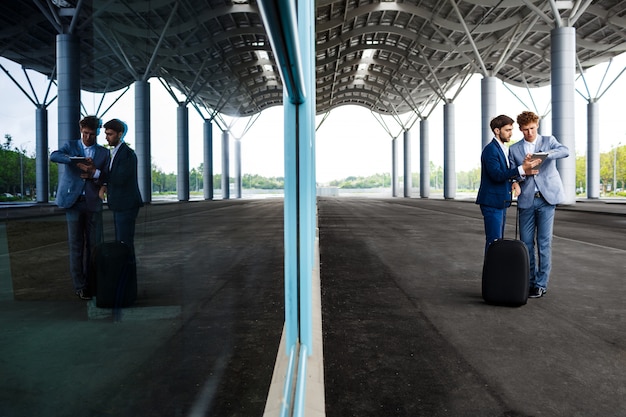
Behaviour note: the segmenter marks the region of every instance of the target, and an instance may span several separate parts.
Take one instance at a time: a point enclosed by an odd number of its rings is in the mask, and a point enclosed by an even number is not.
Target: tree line
[[[8,134],[4,135],[5,142],[0,145],[0,201],[7,201],[25,199],[32,199],[36,194],[36,164],[34,155],[28,156],[25,150],[14,145],[12,136]],[[58,166],[54,163],[49,163],[49,177],[51,183],[57,184],[58,174]]]
[[[175,193],[177,188],[177,175],[173,173],[165,173],[157,166],[153,163],[152,168],[152,185],[153,193],[158,193],[162,194],[171,193]],[[261,189],[265,190],[274,189],[284,189],[284,177],[265,177],[254,174],[242,174],[242,188],[249,189]],[[189,181],[189,192],[198,192],[204,189],[204,165],[202,162],[199,167],[190,170]],[[213,173],[213,189],[220,190],[222,186],[222,174]],[[235,183],[235,178],[229,177],[229,184]]]

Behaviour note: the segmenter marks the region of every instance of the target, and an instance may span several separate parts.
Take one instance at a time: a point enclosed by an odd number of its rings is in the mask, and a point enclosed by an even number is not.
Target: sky
[[[322,115],[317,116],[316,151],[317,182],[321,184],[351,176],[363,176],[391,172],[392,135],[400,138],[398,175],[402,176],[402,129],[390,117],[383,117],[391,135],[370,111],[360,106],[343,106],[333,110],[322,123]],[[609,65],[605,63],[588,70],[585,75],[586,86],[580,77],[576,83],[577,91],[575,105],[575,153],[579,156],[586,155],[587,146],[587,96],[597,97],[600,93],[600,152],[607,152],[619,144],[626,144],[626,124],[620,122],[624,117],[624,98],[626,91],[626,71],[606,90],[626,66],[626,54],[622,54]],[[283,108],[278,106],[263,111],[248,130],[249,119],[226,119],[231,131],[231,159],[234,149],[233,140],[241,140],[242,174],[256,174],[268,177],[280,177],[284,175],[283,141]],[[480,75],[474,75],[455,100],[455,116],[456,172],[479,168],[481,148]],[[35,106],[4,72],[0,70],[0,131],[2,143],[6,134],[12,135],[14,146],[25,149],[28,155],[35,153]],[[177,154],[176,135],[176,103],[157,80],[151,80],[151,129],[152,162],[165,173],[176,173]],[[514,117],[524,110],[531,110],[542,116],[542,134],[550,134],[550,87],[529,90],[505,85],[497,80],[497,112]],[[105,121],[115,117],[125,121],[130,128],[125,140],[134,146],[134,91],[132,87],[120,97],[121,91],[110,93],[104,96],[82,93],[83,113],[94,114],[101,105],[100,117]],[[430,159],[435,165],[443,166],[443,105],[439,104],[429,117]],[[189,107],[190,168],[198,167],[203,162],[203,120],[194,108]],[[419,122],[411,125],[411,163],[413,172],[419,172]],[[51,152],[58,147],[56,100],[49,107],[49,145]],[[20,67],[1,57],[0,62],[31,96],[30,88]],[[43,101],[48,84],[46,77],[31,71],[27,71],[39,101]],[[213,139],[214,145],[214,173],[221,173],[221,133],[214,123]],[[119,100],[103,116],[102,113],[114,100]],[[516,129],[513,140],[522,139],[521,132]],[[98,143],[105,145],[104,133],[100,132]]]

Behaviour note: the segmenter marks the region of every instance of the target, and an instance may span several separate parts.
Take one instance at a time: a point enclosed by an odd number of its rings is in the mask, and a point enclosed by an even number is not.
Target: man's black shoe
[[[86,293],[83,289],[79,290],[78,290],[75,292],[78,297],[83,300],[91,300],[92,298],[91,296]]]
[[[546,292],[546,290],[542,288],[538,287],[534,287],[536,288],[531,288],[529,292],[529,298],[539,298],[543,296]]]

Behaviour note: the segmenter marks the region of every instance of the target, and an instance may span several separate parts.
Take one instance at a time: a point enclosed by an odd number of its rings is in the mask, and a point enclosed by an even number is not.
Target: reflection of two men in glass
[[[102,217],[103,201],[106,195],[109,208],[113,213],[116,240],[126,242],[134,250],[134,240],[135,222],[139,209],[143,205],[137,181],[137,158],[135,152],[122,140],[127,130],[126,124],[115,118],[104,124],[106,138],[112,152],[95,142],[101,126],[101,120],[95,116],[87,116],[79,122],[81,139],[68,141],[58,150],[51,153],[51,161],[64,165],[57,192],[56,202],[59,207],[65,208],[68,231],[70,270],[74,291],[79,298],[86,300],[91,299],[88,283],[90,260],[90,255],[97,244],[103,241],[103,230]]]

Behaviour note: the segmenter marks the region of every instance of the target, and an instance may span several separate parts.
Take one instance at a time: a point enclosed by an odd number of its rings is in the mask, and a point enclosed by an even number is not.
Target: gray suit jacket
[[[554,136],[543,136],[539,135],[536,140],[535,152],[547,152],[548,156],[539,168],[539,174],[532,176],[526,176],[522,177],[520,183],[521,189],[521,193],[518,199],[518,208],[529,208],[533,206],[534,193],[536,187],[540,191],[545,200],[550,204],[555,205],[564,200],[564,193],[562,181],[556,166],[556,159],[565,158],[569,156],[569,149],[564,145],[558,142]],[[510,146],[509,151],[509,158],[512,166],[518,166],[522,164],[526,155],[524,148],[524,141],[523,139]]]
[[[64,144],[61,149],[53,152],[50,157],[51,161],[61,164],[65,164],[65,169],[63,174],[59,181],[56,199],[56,202],[59,207],[66,208],[72,207],[83,192],[85,193],[87,208],[90,211],[102,211],[102,200],[98,197],[98,192],[101,185],[106,182],[106,178],[108,174],[110,155],[109,151],[101,145],[96,146],[93,159],[96,168],[101,171],[99,180],[85,180],[80,177],[81,173],[80,169],[71,161],[70,156],[84,156],[83,148],[80,140],[72,140]]]

